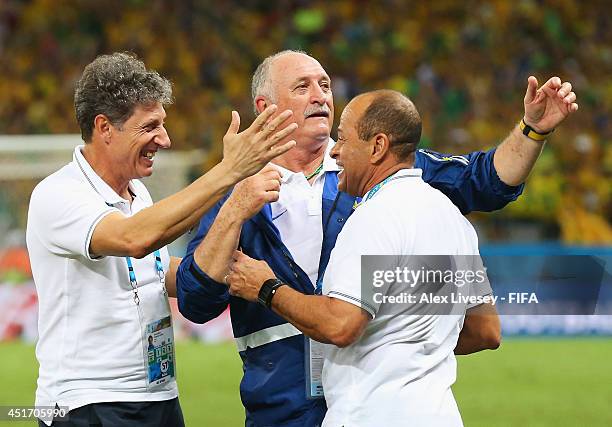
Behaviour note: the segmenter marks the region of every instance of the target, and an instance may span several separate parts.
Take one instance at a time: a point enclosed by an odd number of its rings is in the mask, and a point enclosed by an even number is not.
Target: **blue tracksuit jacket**
[[[261,426],[312,427],[320,425],[326,409],[323,399],[310,400],[306,399],[304,335],[294,333],[284,319],[262,306],[228,295],[227,286],[210,279],[193,261],[193,253],[211,226],[228,194],[202,218],[197,234],[190,243],[177,273],[177,289],[179,310],[186,318],[198,323],[204,323],[220,315],[229,304],[234,336],[247,345],[238,345],[244,373],[240,388],[241,397],[246,410],[246,426]],[[475,152],[465,156],[447,156],[426,150],[417,150],[415,168],[423,169],[423,180],[447,195],[464,214],[474,210],[490,211],[502,208],[521,194],[523,186],[511,187],[501,182],[493,166],[494,149],[487,152]],[[271,219],[271,210],[268,204],[263,210],[244,224],[239,243],[244,253],[254,258],[267,261],[278,278],[304,294],[313,294],[314,286],[305,272],[294,262],[291,254],[282,242],[278,231]],[[321,280],[338,235],[347,219],[351,215],[355,198],[337,190],[337,172],[326,172],[322,203],[323,241],[318,275]]]

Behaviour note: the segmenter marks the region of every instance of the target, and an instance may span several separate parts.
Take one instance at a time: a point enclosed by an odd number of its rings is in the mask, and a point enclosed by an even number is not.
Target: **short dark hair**
[[[104,114],[113,125],[120,127],[130,118],[137,106],[150,104],[158,102],[165,105],[172,103],[172,90],[170,81],[162,77],[155,70],[147,70],[143,62],[130,52],[99,56],[92,62],[86,66],[81,77],[76,85],[74,100],[76,116],[81,132],[82,138],[85,142],[90,142],[93,133],[94,119],[98,114]]]
[[[357,125],[357,132],[360,139],[366,141],[380,133],[387,134],[391,143],[391,149],[400,161],[405,161],[415,152],[421,137],[422,123],[420,116],[412,101],[399,92],[392,90],[378,90],[361,95],[371,95],[373,98],[370,104],[359,119]]]

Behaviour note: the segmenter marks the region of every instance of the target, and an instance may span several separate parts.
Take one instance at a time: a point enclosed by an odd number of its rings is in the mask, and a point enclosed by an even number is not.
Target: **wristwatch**
[[[261,287],[258,294],[258,302],[265,307],[271,308],[272,299],[276,292],[281,286],[286,285],[282,281],[276,278],[272,278],[265,281]]]

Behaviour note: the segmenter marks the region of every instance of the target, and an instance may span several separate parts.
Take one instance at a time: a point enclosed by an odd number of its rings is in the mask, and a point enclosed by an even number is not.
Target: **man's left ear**
[[[371,163],[376,164],[381,162],[386,156],[390,148],[390,141],[387,135],[382,133],[378,133],[373,138],[373,142],[371,158]]]

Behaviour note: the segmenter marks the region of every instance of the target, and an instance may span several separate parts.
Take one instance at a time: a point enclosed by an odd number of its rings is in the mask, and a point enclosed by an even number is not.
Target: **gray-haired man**
[[[274,160],[282,175],[282,185],[278,202],[265,205],[248,194],[258,176],[237,187],[224,203],[219,203],[204,216],[177,273],[177,291],[180,312],[192,321],[203,323],[217,316],[230,306],[234,335],[244,366],[241,395],[246,411],[246,426],[318,426],[326,411],[320,380],[320,357],[307,349],[308,341],[299,330],[266,307],[230,295],[227,286],[230,262],[235,248],[240,246],[244,254],[268,263],[278,278],[300,293],[313,294],[321,289],[322,279],[338,234],[354,210],[356,198],[337,188],[344,177],[330,153],[334,144],[330,137],[334,109],[331,78],[316,59],[301,52],[284,51],[264,59],[254,74],[252,95],[256,112],[263,112],[270,103],[292,110],[299,129],[290,137],[297,141],[296,148]],[[515,126],[507,137],[496,149],[459,156],[448,156],[420,149],[415,152],[414,168],[422,169],[423,180],[441,191],[464,213],[475,210],[488,211],[499,209],[520,195],[524,181],[542,149],[545,136],[578,107],[571,85],[554,76],[539,88],[535,77],[530,77],[524,103],[522,126]],[[468,316],[463,331],[471,335],[454,351],[468,353],[499,345],[498,324],[482,327],[479,317]],[[274,291],[270,282],[266,288],[269,297]],[[517,121],[522,117],[517,110]]]

